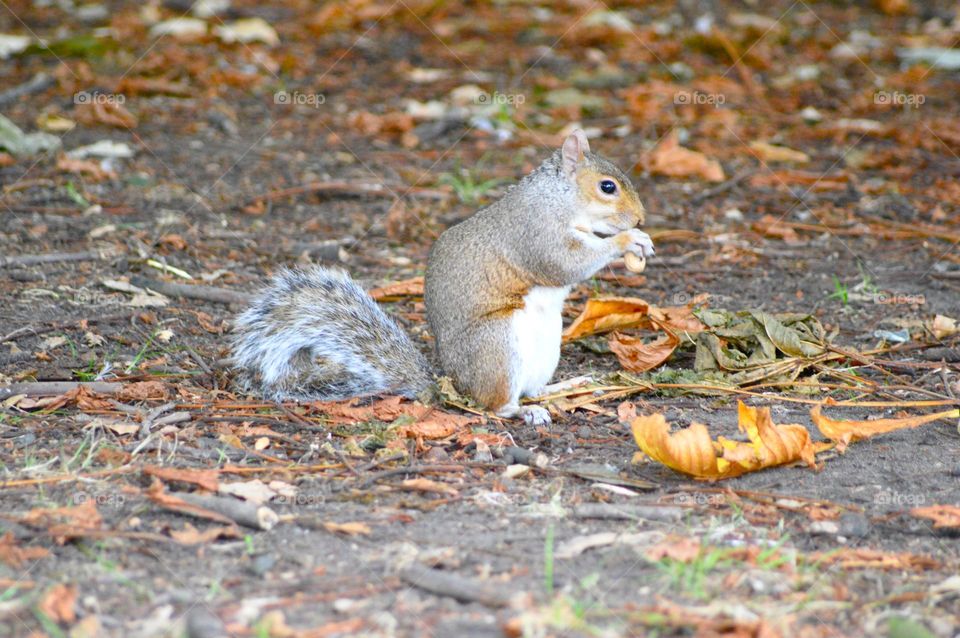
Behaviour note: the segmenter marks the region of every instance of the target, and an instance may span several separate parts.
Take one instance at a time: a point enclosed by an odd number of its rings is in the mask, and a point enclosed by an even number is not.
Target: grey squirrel
[[[425,278],[425,300],[428,324],[434,337],[442,370],[459,390],[502,417],[522,417],[528,424],[549,424],[550,414],[541,406],[519,404],[522,396],[536,396],[549,381],[559,362],[563,303],[572,285],[585,280],[617,258],[626,255],[628,267],[638,271],[655,251],[650,237],[635,227],[644,221],[645,210],[628,177],[611,162],[591,152],[585,134],[577,129],[539,166],[495,202],[442,233],[430,251]],[[428,397],[434,382],[427,360],[400,327],[343,271],[319,267],[303,270],[282,270],[236,320],[232,342],[232,359],[246,390],[276,400],[332,400],[389,393],[414,398]]]

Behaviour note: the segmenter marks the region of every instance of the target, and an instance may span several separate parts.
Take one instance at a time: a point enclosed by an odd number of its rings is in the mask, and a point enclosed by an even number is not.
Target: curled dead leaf
[[[720,182],[726,178],[723,169],[717,160],[709,158],[700,152],[681,147],[677,131],[673,129],[644,159],[644,164],[651,173],[677,178],[698,177],[710,182]]]
[[[706,426],[695,422],[687,428],[671,434],[667,423],[662,414],[638,417],[630,423],[637,444],[647,456],[677,471],[700,478],[722,479],[738,476],[744,473],[802,460],[810,466],[815,465],[814,450],[806,428],[798,424],[774,425],[768,408],[753,408],[739,402],[739,428],[748,435],[749,442],[740,442],[719,437],[716,442],[711,440]]]
[[[811,419],[823,435],[829,439],[838,442],[840,449],[850,443],[877,435],[902,429],[914,428],[940,419],[955,418],[960,418],[960,410],[951,410],[925,415],[869,420],[834,420],[822,414],[820,405],[811,408]]]

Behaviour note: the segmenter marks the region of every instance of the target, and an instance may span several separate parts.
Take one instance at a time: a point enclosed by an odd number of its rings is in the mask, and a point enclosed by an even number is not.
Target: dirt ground
[[[819,440],[809,409],[824,400],[856,404],[824,408],[834,418],[871,420],[947,410],[960,404],[960,335],[930,330],[935,316],[960,319],[960,82],[945,53],[927,63],[906,61],[903,47],[953,47],[960,36],[960,13],[954,3],[706,2],[251,2],[235,0],[212,17],[188,3],[0,3],[0,32],[45,39],[1,62],[0,112],[28,133],[46,128],[62,148],[38,155],[0,154],[0,402],[0,636],[42,636],[942,636],[960,636],[960,418],[947,418],[821,453],[817,470],[796,463],[717,482],[698,481],[644,457],[616,410],[628,398],[640,414],[663,413],[675,430],[700,421],[715,435],[737,438],[737,400],[770,408],[775,423],[801,423]],[[641,278],[616,264],[572,291],[565,320],[576,318],[591,296],[630,296],[661,306],[683,306],[706,292],[710,309],[812,313],[850,356],[788,384],[703,391],[689,386],[694,350],[679,348],[662,369],[626,377],[603,336],[565,343],[555,382],[587,374],[606,387],[648,382],[577,408],[557,400],[549,429],[505,422],[446,405],[429,414],[419,405],[385,399],[349,405],[274,405],[237,393],[224,360],[238,299],[148,295],[166,282],[249,294],[280,266],[320,262],[345,268],[370,288],[421,276],[431,242],[446,228],[495,198],[553,150],[572,121],[588,129],[592,147],[629,170],[649,212],[646,227],[659,249]],[[216,492],[260,516],[244,527],[235,513],[195,517],[169,494],[207,498]],[[421,298],[401,294],[383,304],[430,351]],[[219,29],[256,17],[277,37],[236,44]],[[129,147],[133,157],[69,157],[66,152],[106,139]],[[179,16],[201,20],[202,34],[160,34],[156,26]],[[670,135],[697,156],[658,164]],[[22,398],[2,385],[63,381]],[[942,527],[910,510],[948,505]],[[433,439],[422,428],[454,422],[457,432]],[[49,78],[20,96],[2,97],[42,73]]]

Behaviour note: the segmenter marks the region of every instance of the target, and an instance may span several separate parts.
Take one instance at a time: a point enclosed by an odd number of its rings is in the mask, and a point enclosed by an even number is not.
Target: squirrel
[[[430,250],[425,277],[425,301],[427,318],[443,373],[450,376],[456,388],[502,418],[521,417],[527,424],[550,424],[550,412],[538,405],[520,405],[520,398],[539,395],[559,363],[563,304],[573,284],[586,280],[615,259],[626,255],[628,267],[638,271],[654,252],[651,237],[635,227],[644,221],[645,210],[629,178],[609,160],[591,152],[584,132],[575,130],[550,157],[493,203],[443,232]],[[274,400],[339,400],[387,393],[428,400],[435,387],[428,361],[405,333],[356,282],[341,270],[315,267],[304,270],[282,270],[235,321],[231,355],[243,388]]]

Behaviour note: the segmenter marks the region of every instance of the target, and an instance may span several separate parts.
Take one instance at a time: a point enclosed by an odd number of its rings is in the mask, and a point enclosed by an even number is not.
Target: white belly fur
[[[524,308],[513,313],[512,321],[514,344],[518,362],[516,382],[521,396],[532,396],[540,392],[553,375],[559,361],[562,327],[562,307],[571,288],[533,287],[524,298]]]

